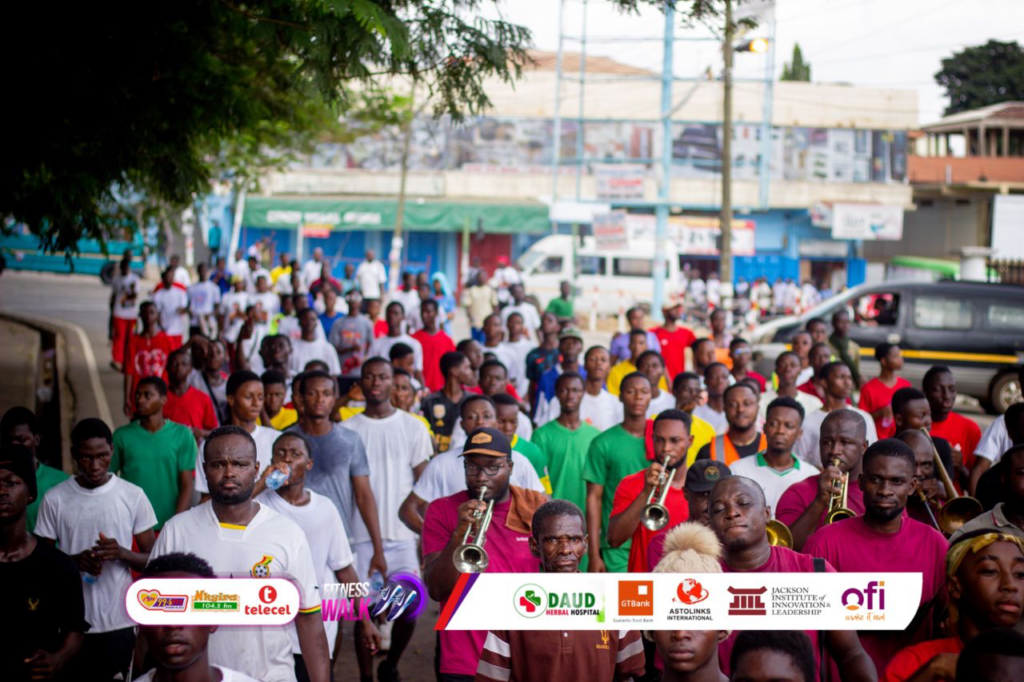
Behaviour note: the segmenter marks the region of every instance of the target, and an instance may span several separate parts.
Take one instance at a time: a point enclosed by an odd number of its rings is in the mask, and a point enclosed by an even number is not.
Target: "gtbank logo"
[[[870,581],[864,591],[854,588],[850,588],[843,593],[841,601],[843,605],[847,610],[856,611],[863,607],[869,610],[885,610],[885,600],[884,581]]]

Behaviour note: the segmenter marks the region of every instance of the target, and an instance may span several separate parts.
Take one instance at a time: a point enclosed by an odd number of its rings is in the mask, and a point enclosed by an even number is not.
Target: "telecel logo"
[[[862,607],[868,610],[885,610],[885,598],[884,581],[870,581],[864,591],[854,588],[847,589],[842,595],[841,601],[843,606],[850,611],[859,611]]]
[[[535,618],[544,614],[547,609],[548,601],[548,593],[542,588],[535,584],[526,584],[519,588],[514,595],[514,607],[517,613],[522,616],[528,618]]]

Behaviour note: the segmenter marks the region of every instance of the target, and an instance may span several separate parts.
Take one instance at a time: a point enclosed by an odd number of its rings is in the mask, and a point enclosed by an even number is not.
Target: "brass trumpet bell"
[[[789,548],[793,548],[793,537],[789,528],[783,523],[777,520],[773,519],[767,522],[766,527],[766,532],[770,546],[779,546]]]

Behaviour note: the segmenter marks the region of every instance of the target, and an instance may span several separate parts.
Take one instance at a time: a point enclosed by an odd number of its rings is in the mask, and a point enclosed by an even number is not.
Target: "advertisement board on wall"
[[[903,223],[903,207],[894,205],[868,204],[855,204],[835,203],[832,208],[832,238],[837,239],[882,240],[898,240],[902,239]]]
[[[597,198],[602,201],[617,200],[631,200],[644,198],[644,180],[647,174],[646,166],[635,164],[601,164],[593,167],[596,184],[596,190]]]
[[[594,215],[592,225],[593,233],[597,249],[601,251],[620,251],[628,249],[629,243],[626,222],[626,211],[612,211],[608,213]]]
[[[699,216],[673,216],[668,219],[667,238],[675,244],[680,255],[695,255],[716,256],[720,254],[721,236],[719,218]],[[742,256],[751,256],[755,254],[755,220],[733,219],[732,224],[732,245],[733,255]],[[628,225],[630,238],[640,240],[655,240],[656,218],[650,215],[629,215]]]

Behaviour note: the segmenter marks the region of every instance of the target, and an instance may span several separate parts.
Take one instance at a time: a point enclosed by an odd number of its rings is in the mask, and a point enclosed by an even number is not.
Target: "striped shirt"
[[[585,680],[589,682],[613,682],[643,676],[645,667],[645,657],[639,631],[557,631],[488,631],[475,677],[476,682],[524,682],[547,679],[560,680]]]

